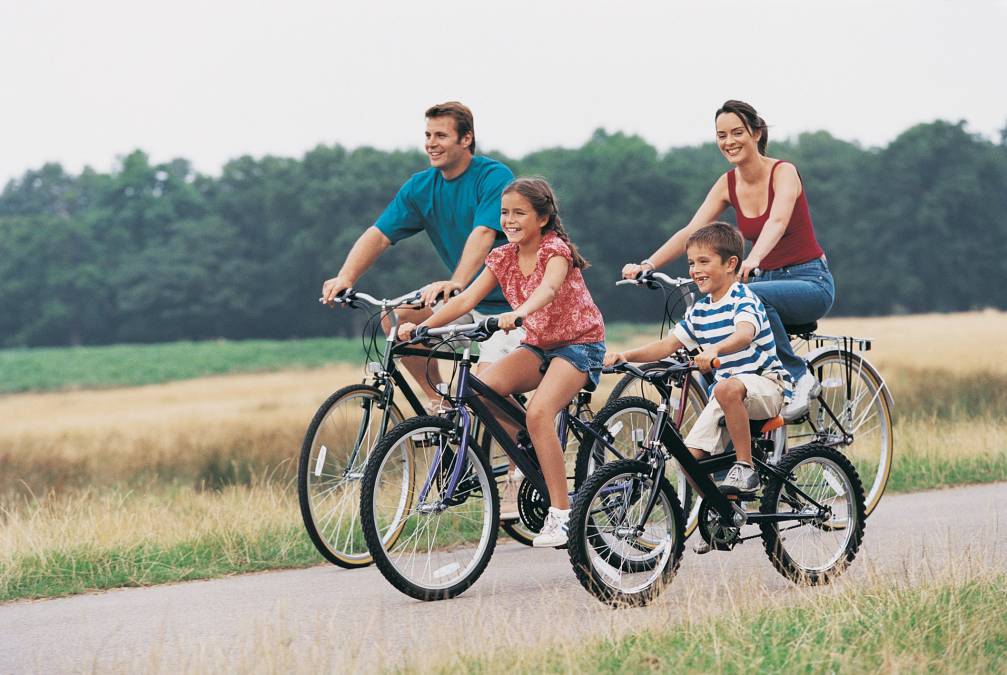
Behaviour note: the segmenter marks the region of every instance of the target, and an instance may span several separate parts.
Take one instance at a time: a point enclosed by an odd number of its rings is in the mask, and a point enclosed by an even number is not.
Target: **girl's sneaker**
[[[549,507],[548,514],[540,534],[533,539],[532,545],[535,547],[549,547],[554,548],[566,545],[568,540],[567,535],[570,511],[557,509],[553,507]]]

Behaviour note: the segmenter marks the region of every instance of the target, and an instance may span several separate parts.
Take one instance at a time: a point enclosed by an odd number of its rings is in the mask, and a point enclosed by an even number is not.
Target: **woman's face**
[[[732,164],[739,164],[751,157],[755,157],[759,155],[757,143],[758,138],[752,135],[741,118],[735,113],[726,112],[719,115],[716,120],[716,132],[718,147],[725,158]]]

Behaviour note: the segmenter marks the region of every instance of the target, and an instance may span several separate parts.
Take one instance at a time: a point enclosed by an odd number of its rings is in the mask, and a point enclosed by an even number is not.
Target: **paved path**
[[[732,552],[700,556],[687,552],[678,576],[654,605],[645,609],[613,611],[594,600],[573,577],[565,552],[531,549],[509,542],[503,534],[492,562],[478,583],[458,599],[424,604],[399,593],[373,568],[349,571],[328,566],[137,589],[126,589],[69,598],[0,604],[0,673],[215,670],[222,667],[239,670],[284,671],[295,663],[305,670],[370,670],[374,667],[441,658],[446,631],[469,650],[503,642],[519,645],[580,634],[613,635],[640,625],[672,621],[684,612],[720,610],[762,595],[769,601],[829,590],[797,589],[771,568],[757,539]],[[885,497],[868,522],[862,553],[840,583],[854,585],[875,574],[926,578],[950,566],[971,562],[1007,567],[1007,483]]]

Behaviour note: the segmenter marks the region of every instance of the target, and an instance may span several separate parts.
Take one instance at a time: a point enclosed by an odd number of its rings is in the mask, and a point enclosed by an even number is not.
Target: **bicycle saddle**
[[[804,324],[784,325],[785,330],[788,335],[805,335],[813,333],[817,330],[818,326],[817,321]]]

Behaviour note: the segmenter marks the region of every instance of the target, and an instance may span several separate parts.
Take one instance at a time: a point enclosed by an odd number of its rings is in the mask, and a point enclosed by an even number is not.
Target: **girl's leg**
[[[556,416],[588,381],[588,376],[563,358],[554,358],[529,405],[527,413],[527,427],[548,487],[550,506],[564,511],[570,508],[565,464],[555,425]]]
[[[478,377],[495,392],[505,397],[537,388],[544,377],[540,371],[541,361],[537,355],[528,349],[519,348],[497,361],[487,366],[485,372],[481,372]],[[500,411],[488,401],[485,401],[498,421],[504,428],[512,439],[516,438],[519,428],[510,417]]]

